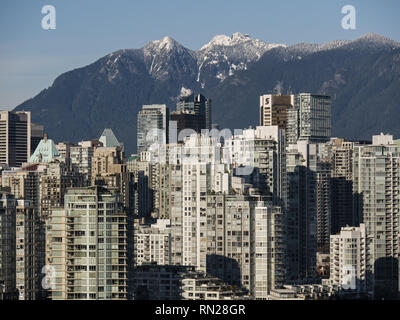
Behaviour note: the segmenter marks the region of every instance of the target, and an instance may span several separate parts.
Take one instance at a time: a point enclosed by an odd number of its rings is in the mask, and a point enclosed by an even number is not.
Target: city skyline
[[[167,136],[177,124],[164,105],[143,105],[137,139],[144,141],[139,152],[128,157],[124,153],[124,142],[118,140],[111,129],[106,128],[99,138],[76,143],[52,141],[42,130],[42,138],[30,155],[19,155],[20,163],[13,161],[18,148],[11,148],[1,167],[0,233],[5,239],[1,252],[0,299],[102,300],[161,299],[213,300],[238,299],[272,300],[339,299],[344,296],[353,299],[397,299],[399,290],[398,276],[399,232],[400,141],[389,134],[374,135],[370,143],[331,137],[331,96],[308,93],[297,93],[285,96],[278,92],[260,95],[260,125],[227,135],[224,130],[209,132],[205,114],[210,102],[206,97],[188,92],[177,100],[177,110],[198,117],[199,121],[190,122],[192,133],[179,142],[169,142]],[[6,119],[17,119],[20,148],[31,144],[39,135],[29,135],[37,126],[31,126],[30,114],[5,112]],[[13,140],[14,130],[2,130],[0,140]],[[159,130],[164,138],[154,138],[153,130]],[[170,278],[161,293],[155,289]],[[345,213],[334,207],[344,204]]]
[[[112,4],[103,0],[74,5],[56,0],[49,4],[34,2],[8,2],[0,15],[0,70],[0,99],[19,99],[56,77],[54,83],[14,109],[0,111],[0,302],[7,300],[116,300],[127,301],[156,300],[155,304],[142,303],[152,316],[198,314],[249,315],[258,299],[262,308],[277,300],[400,300],[400,32],[395,26],[398,3],[390,0],[391,9],[368,0],[283,2],[265,1],[198,2],[178,0],[172,3],[155,0],[148,2],[122,0]],[[163,300],[200,300],[200,309],[181,306]],[[11,33],[10,24],[17,17],[24,20]],[[133,49],[121,47],[131,36]]]

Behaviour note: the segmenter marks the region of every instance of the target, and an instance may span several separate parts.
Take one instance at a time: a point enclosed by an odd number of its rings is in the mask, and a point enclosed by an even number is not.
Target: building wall
[[[368,248],[369,254],[367,262],[367,287],[373,288],[375,296],[397,296],[399,288],[399,269],[398,265],[399,245],[399,216],[400,156],[398,147],[392,143],[385,145],[356,146],[354,155],[353,176],[353,190],[358,196],[358,212],[366,227],[366,232],[371,238],[368,242]]]
[[[157,224],[147,225],[138,225],[135,227],[134,238],[134,265],[136,266],[148,263],[156,263],[159,265],[171,265],[171,232],[169,220],[158,219]],[[160,223],[165,221],[168,225],[160,225]]]
[[[168,143],[169,121],[169,109],[164,105],[143,105],[142,110],[138,113],[137,134],[137,153],[139,154],[144,151],[148,149],[152,143],[157,143],[164,144]]]
[[[23,162],[27,162],[31,154],[31,116],[30,112],[20,111],[22,112],[2,111],[0,113],[0,163],[7,164],[12,167],[21,166]]]
[[[286,239],[284,215],[279,207],[256,207],[254,220],[252,224],[252,250],[251,254],[252,258],[251,271],[251,294],[254,299],[262,300],[267,299],[272,290],[283,285],[286,278],[286,262],[285,245]]]
[[[42,232],[44,232],[38,213],[35,209],[32,202],[27,200],[18,200],[16,210],[16,287],[18,291],[18,295],[19,300],[36,300],[42,298],[41,276],[42,276],[41,272],[44,265],[43,255],[41,243]]]
[[[338,235],[331,235],[330,252],[330,284],[339,286],[343,289],[349,289],[361,292],[366,292],[367,288],[366,285],[367,245],[367,237],[365,224],[361,224],[360,227],[343,227]]]
[[[16,200],[13,195],[5,193],[1,193],[0,204],[0,267],[0,298],[5,299],[17,299],[16,282]]]
[[[127,250],[128,242],[134,240],[127,238],[128,233],[127,226],[128,218],[123,209],[121,196],[116,190],[110,190],[100,187],[81,188],[69,189],[65,196],[65,209],[52,210],[50,219],[46,221],[47,228],[46,237],[46,263],[55,268],[55,289],[51,290],[51,299],[70,299],[74,300],[87,299],[105,299],[122,300],[127,299],[128,292],[128,254]]]

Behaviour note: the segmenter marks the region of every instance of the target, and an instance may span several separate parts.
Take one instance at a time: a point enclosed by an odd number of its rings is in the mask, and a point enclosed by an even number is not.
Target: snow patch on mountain
[[[172,38],[168,36],[167,36],[159,40],[155,40],[150,42],[144,47],[145,51],[145,53],[166,51],[166,52],[174,50],[182,51],[183,50],[189,50],[185,48],[175,40]]]
[[[389,38],[373,33],[368,34],[364,35],[355,40],[341,40],[331,41],[326,43],[320,44],[300,43],[287,47],[285,51],[285,60],[318,52],[323,51],[327,51],[339,48],[343,48],[353,50],[383,50],[381,49],[390,50],[400,48],[400,43],[393,40]]]
[[[194,52],[186,48],[170,37],[167,36],[162,39],[149,42],[146,46],[140,49],[143,53],[145,63],[150,75],[159,80],[165,80],[169,78],[174,70],[180,69],[186,71],[195,73],[196,59]]]
[[[206,77],[208,77],[210,72],[212,73],[214,78],[221,82],[238,71],[247,69],[249,64],[258,60],[267,51],[276,47],[287,47],[283,44],[270,44],[258,39],[252,39],[249,35],[236,32],[232,36],[220,35],[215,36],[210,42],[201,47],[199,51],[196,52],[198,63],[198,68],[197,81],[200,82]]]
[[[247,44],[248,47],[258,47],[267,50],[273,47],[280,46],[287,46],[283,44],[269,44],[261,40],[252,38],[247,34],[242,34],[236,31],[232,36],[222,35],[217,35],[208,43],[201,47],[199,51],[204,51],[212,49],[216,46],[220,46],[229,47]]]
[[[190,95],[194,92],[190,89],[186,88],[183,86],[181,88],[180,95],[179,93],[178,97],[185,97]]]
[[[197,51],[187,49],[172,38],[168,36],[150,42],[141,49],[135,49],[121,50],[106,56],[106,62],[100,72],[107,74],[108,82],[114,82],[124,73],[121,68],[128,68],[131,72],[135,67],[131,62],[138,57],[137,53],[142,56],[147,71],[154,79],[177,81],[183,86],[192,86],[194,80],[201,88],[217,85],[238,72],[248,69],[251,64],[257,61],[268,51],[276,49],[274,53],[283,61],[303,59],[309,55],[318,52],[341,48],[360,51],[367,50],[379,50],[383,48],[389,50],[400,47],[400,43],[379,35],[371,33],[352,41],[348,40],[340,40],[319,44],[301,43],[289,46],[282,44],[268,43],[261,40],[252,38],[247,34],[236,32],[230,36],[224,35],[216,35],[211,40]],[[173,78],[177,70],[182,70],[182,78]],[[332,83],[328,83],[324,86],[332,86]]]
[[[101,69],[99,70],[100,74],[104,74],[107,78],[108,82],[112,83],[117,79],[120,74],[119,67],[119,62],[121,58],[121,52],[119,51],[120,52],[115,52],[108,55],[105,63],[103,65]]]

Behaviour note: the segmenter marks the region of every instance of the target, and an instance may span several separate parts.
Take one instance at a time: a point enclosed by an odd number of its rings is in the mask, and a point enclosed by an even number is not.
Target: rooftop
[[[102,142],[104,147],[119,147],[121,146],[119,142],[113,132],[112,129],[106,128],[101,135],[99,139],[100,142]]]

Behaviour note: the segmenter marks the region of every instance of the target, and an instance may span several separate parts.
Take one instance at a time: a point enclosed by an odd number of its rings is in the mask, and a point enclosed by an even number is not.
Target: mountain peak
[[[355,40],[353,41],[356,42],[366,42],[373,43],[381,45],[386,45],[393,46],[397,47],[400,46],[400,43],[393,40],[387,37],[374,33],[368,33],[364,35],[363,35]]]
[[[340,47],[353,50],[356,48],[363,50],[373,50],[377,51],[384,50],[389,50],[400,47],[400,43],[393,40],[384,36],[374,33],[368,33],[354,40],[338,40],[327,42],[322,44],[302,43],[295,44],[288,47],[289,51],[295,52],[298,54],[309,54],[322,51],[326,51],[334,49],[341,48]]]
[[[365,34],[361,36],[356,40],[363,39],[380,40],[390,40],[390,39],[381,35],[371,32],[372,33],[369,33]]]
[[[160,45],[165,46],[173,46],[177,44],[177,40],[176,42],[172,37],[168,36],[165,36],[164,38],[160,40]]]
[[[204,45],[200,50],[206,49],[208,47],[212,45],[217,45],[226,46],[230,44],[230,37],[229,37],[225,35],[217,35],[213,37],[210,42]]]
[[[160,40],[154,40],[148,43],[145,48],[150,48],[157,49],[161,51],[171,51],[177,48],[181,48],[182,46],[176,40],[169,36],[165,36]]]
[[[266,45],[267,44],[263,41],[257,39],[253,39],[247,34],[243,34],[239,32],[236,32],[231,35],[233,36],[221,35],[217,35],[212,38],[211,41],[200,48],[200,51],[203,50],[216,46],[223,46],[228,47],[233,46],[247,42],[260,42]]]
[[[238,39],[239,40],[243,40],[250,39],[250,35],[248,34],[243,34],[239,32],[235,32],[231,37],[232,40]]]
[[[258,39],[252,38],[247,34],[243,34],[239,32],[235,32],[231,36],[223,35],[217,35],[212,38],[210,42],[201,47],[196,53],[199,66],[197,80],[204,88],[204,82],[209,80],[205,80],[203,70],[209,70],[204,73],[209,75],[208,71],[212,70],[215,80],[219,83],[223,81],[228,77],[241,70],[246,70],[250,64],[260,59],[265,52],[275,47],[285,45],[271,44]]]
[[[349,138],[358,139],[380,131],[384,127],[396,134],[400,134],[397,118],[399,105],[398,99],[394,99],[400,86],[399,52],[391,49],[400,46],[397,42],[375,34],[367,34],[357,40],[335,41],[324,44],[305,44],[271,50],[272,44],[236,32],[232,36],[221,35],[214,37],[206,49],[195,51],[187,49],[168,36],[148,43],[144,48],[119,50],[87,66],[66,72],[58,77],[51,86],[17,107],[16,110],[32,111],[33,122],[45,123],[47,132],[57,141],[76,141],[91,139],[96,136],[105,128],[118,127],[118,138],[125,143],[125,150],[133,152],[136,145],[135,137],[137,114],[143,104],[165,103],[172,107],[176,102],[177,96],[190,94],[189,88],[196,92],[202,92],[212,99],[215,106],[214,119],[221,127],[240,128],[258,120],[257,106],[259,97],[257,93],[272,91],[277,83],[282,83],[285,88],[291,87],[294,92],[307,91],[332,95],[335,101],[336,122],[332,132],[341,132]],[[378,96],[378,104],[384,106],[384,112],[375,113]],[[347,119],[360,118],[351,127]],[[108,130],[104,134],[108,139],[111,134]],[[376,113],[375,118],[364,116]],[[244,110],[244,106],[252,106]]]

